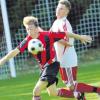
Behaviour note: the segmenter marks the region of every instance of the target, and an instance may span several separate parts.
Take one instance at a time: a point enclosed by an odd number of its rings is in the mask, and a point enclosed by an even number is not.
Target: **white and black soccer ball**
[[[38,54],[39,52],[43,51],[43,46],[42,42],[38,39],[31,39],[28,44],[28,51],[33,54]]]

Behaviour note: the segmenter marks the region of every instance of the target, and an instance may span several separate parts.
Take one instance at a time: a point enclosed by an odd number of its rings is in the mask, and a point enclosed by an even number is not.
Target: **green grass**
[[[5,80],[1,80],[0,83],[0,100],[31,100],[32,96],[32,90],[39,76],[38,74],[27,74],[29,75],[18,76],[17,78]],[[85,64],[80,64],[80,67],[78,73],[78,80],[79,82],[83,82],[97,86],[100,86],[100,62],[98,61],[93,62],[92,60],[92,62],[84,63]],[[44,90],[41,95],[42,95],[43,100],[76,100],[74,99],[70,99],[68,98],[66,99],[58,97],[48,96],[47,92],[45,91],[47,90]],[[87,100],[98,100],[98,98],[96,94],[94,93],[88,93],[90,94],[86,94]],[[60,78],[59,82],[58,87],[65,87],[65,86],[62,82]]]

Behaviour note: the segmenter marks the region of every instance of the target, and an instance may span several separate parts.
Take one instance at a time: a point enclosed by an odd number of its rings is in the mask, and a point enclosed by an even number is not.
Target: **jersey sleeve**
[[[51,32],[50,36],[54,39],[54,42],[58,41],[62,39],[67,38],[67,36],[65,32]]]
[[[28,43],[31,38],[28,36],[16,47],[21,51],[19,52],[23,53],[28,46]]]

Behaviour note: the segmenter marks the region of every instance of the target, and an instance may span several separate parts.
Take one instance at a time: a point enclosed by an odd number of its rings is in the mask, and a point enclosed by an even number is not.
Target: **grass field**
[[[17,78],[5,80],[1,80],[0,83],[0,100],[31,100],[32,96],[32,90],[38,78],[38,74],[27,74],[29,75],[18,76]],[[78,78],[79,82],[83,82],[97,86],[100,86],[100,62],[98,61],[91,61],[93,62],[83,63],[85,64],[80,64],[80,66],[78,74]],[[55,97],[49,96],[48,95],[45,89],[42,93],[42,96],[43,100],[74,100],[76,99],[71,99],[67,98],[67,99]],[[86,96],[87,100],[95,100],[99,100],[100,98],[98,99],[98,97],[94,92],[93,94],[89,93],[91,94],[86,94]],[[65,87],[65,86],[62,82],[60,78],[59,82],[58,87],[63,87],[61,86]]]

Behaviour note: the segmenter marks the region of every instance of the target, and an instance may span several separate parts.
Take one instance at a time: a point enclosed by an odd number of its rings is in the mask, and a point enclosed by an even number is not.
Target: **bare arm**
[[[18,48],[14,48],[16,49],[12,50],[6,55],[2,58],[0,60],[0,65],[3,65],[5,62],[14,57],[21,52],[19,50]]]
[[[80,35],[73,33],[74,34],[66,32],[66,36],[70,38],[74,38],[81,41],[81,43],[86,44],[87,42],[90,43],[92,42],[92,39],[90,35]],[[73,45],[69,44],[70,43],[64,40],[59,40],[58,42],[62,44],[63,45],[67,46],[71,46]]]
[[[92,41],[92,39],[90,35],[79,35],[74,33],[72,34],[67,32],[65,33],[69,36],[67,37],[74,38],[81,41],[83,44],[84,42],[84,44],[88,42],[89,43],[93,42]]]

